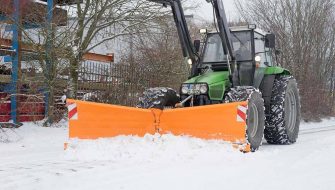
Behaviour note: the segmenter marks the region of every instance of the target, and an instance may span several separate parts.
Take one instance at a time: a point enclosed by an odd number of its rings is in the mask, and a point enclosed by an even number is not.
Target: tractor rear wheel
[[[230,90],[226,95],[225,102],[231,102],[248,101],[247,118],[246,117],[247,129],[246,131],[247,135],[247,140],[251,147],[251,151],[255,151],[261,146],[264,134],[265,119],[264,106],[264,101],[260,92],[253,87],[235,87]]]
[[[156,88],[152,88],[148,89],[144,92],[142,97],[139,98],[139,102],[137,105],[138,108],[142,108],[146,109],[153,108],[160,109],[162,110],[168,107],[170,108],[174,108],[177,103],[178,103],[180,98],[179,97],[175,90],[174,90],[170,88],[162,87],[158,87]]]
[[[269,144],[283,144],[283,145],[295,143],[298,137],[300,121],[300,100],[299,93],[296,80],[291,76],[277,76],[274,82],[272,93],[270,109],[269,111],[270,113],[266,119],[265,138]]]

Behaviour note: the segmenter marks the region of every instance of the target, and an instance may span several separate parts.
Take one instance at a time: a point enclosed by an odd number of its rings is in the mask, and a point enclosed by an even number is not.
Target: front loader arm
[[[220,36],[222,40],[222,44],[224,52],[224,54],[229,56],[231,60],[235,60],[232,46],[231,41],[231,33],[229,28],[225,11],[224,6],[222,0],[211,0],[211,2],[215,11],[216,18],[219,31],[218,31]]]
[[[190,35],[184,13],[181,2],[180,0],[148,0],[150,1],[163,4],[164,6],[169,5],[171,6],[174,17],[174,21],[175,21],[182,49],[184,58],[187,60],[190,59],[192,60],[193,68],[197,67],[195,65],[198,59],[198,55],[196,51]]]
[[[236,63],[237,65],[231,41],[231,32],[229,28],[225,11],[224,6],[222,0],[206,0],[211,3],[214,9],[218,27],[219,31],[218,32],[220,36],[224,53],[227,57],[227,62],[228,68],[230,75],[229,77],[232,84],[232,86],[237,86],[240,84],[239,79],[239,73],[232,69],[231,66],[231,61],[234,65],[236,69],[237,68]]]

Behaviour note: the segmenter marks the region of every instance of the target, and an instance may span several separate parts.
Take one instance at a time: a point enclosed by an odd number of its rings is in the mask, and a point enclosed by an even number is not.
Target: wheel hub
[[[297,110],[296,97],[293,91],[289,91],[288,94],[286,101],[287,101],[286,106],[287,109],[284,109],[289,113],[286,113],[288,120],[287,127],[290,132],[293,132],[295,128],[297,115]]]
[[[255,137],[257,133],[259,116],[258,115],[257,106],[253,103],[251,103],[248,108],[250,110],[248,110],[250,114],[248,114],[248,128],[252,130],[250,131],[249,129],[249,134],[251,137]]]

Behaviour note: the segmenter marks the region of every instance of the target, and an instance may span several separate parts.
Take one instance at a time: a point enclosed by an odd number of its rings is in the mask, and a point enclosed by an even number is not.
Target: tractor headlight
[[[189,89],[187,85],[183,85],[181,89],[181,93],[184,94],[188,94],[189,90]]]
[[[181,88],[181,94],[196,95],[204,94],[208,93],[208,88],[207,84],[183,84]]]
[[[201,85],[200,84],[196,84],[194,87],[194,91],[196,92],[200,92]]]
[[[208,88],[206,84],[201,84],[200,89],[200,93],[202,94],[206,94],[208,92]]]
[[[192,65],[193,63],[192,59],[188,59],[188,61],[187,61],[189,65]]]

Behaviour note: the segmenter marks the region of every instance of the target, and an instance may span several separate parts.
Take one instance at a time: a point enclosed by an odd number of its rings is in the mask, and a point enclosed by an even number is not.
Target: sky
[[[192,13],[197,18],[206,20],[211,21],[213,18],[213,10],[211,4],[206,2],[206,0],[193,0],[198,3],[199,3],[199,8]],[[227,16],[227,17],[228,20],[232,20],[238,18],[238,14],[234,4],[235,3],[233,2],[237,0],[222,0],[223,1]]]

